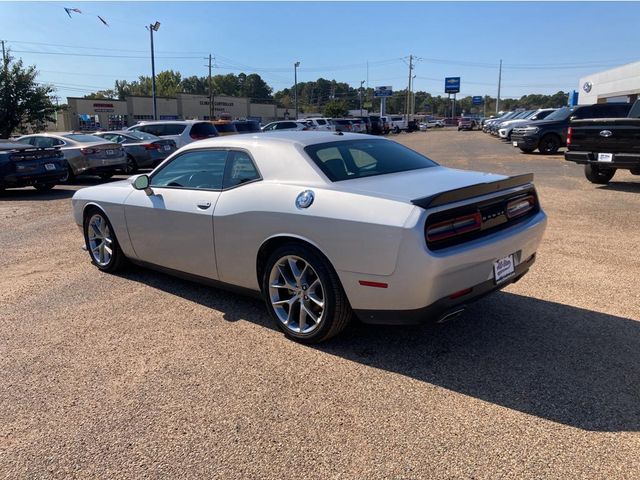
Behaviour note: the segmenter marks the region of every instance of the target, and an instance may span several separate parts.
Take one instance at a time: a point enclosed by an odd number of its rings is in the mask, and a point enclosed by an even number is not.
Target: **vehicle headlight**
[[[533,134],[538,133],[540,129],[537,127],[527,127],[524,129],[526,134]]]

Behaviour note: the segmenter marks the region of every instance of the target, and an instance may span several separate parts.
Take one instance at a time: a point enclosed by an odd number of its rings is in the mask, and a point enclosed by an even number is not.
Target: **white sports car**
[[[369,323],[404,324],[451,318],[464,309],[469,302],[520,279],[532,265],[547,222],[529,174],[512,177],[445,168],[422,155],[391,140],[338,132],[276,132],[207,139],[181,148],[148,175],[138,175],[122,181],[81,189],[73,197],[74,219],[82,231],[92,263],[102,271],[114,272],[128,261],[220,286],[231,286],[261,295],[278,327],[290,337],[303,342],[320,342],[340,332],[354,315]]]

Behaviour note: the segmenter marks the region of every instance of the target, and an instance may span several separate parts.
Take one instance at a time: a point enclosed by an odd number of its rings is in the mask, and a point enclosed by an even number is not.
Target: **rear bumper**
[[[613,162],[600,162],[597,160],[598,152],[568,151],[565,154],[565,160],[574,162],[578,164],[596,164],[599,166],[610,168],[625,169],[640,169],[640,154],[622,153],[613,153]]]
[[[454,298],[450,296],[444,297],[425,307],[411,310],[353,310],[356,315],[362,322],[372,324],[397,325],[414,325],[439,320],[455,312],[462,310],[469,304],[491,293],[518,281],[527,273],[535,261],[535,252],[526,260],[516,266],[514,274],[507,280],[497,285],[493,280],[487,280],[473,286],[469,292],[464,295]]]
[[[43,164],[37,165],[21,164],[15,165],[13,171],[3,171],[0,168],[0,186],[11,188],[16,188],[38,184],[50,184],[57,183],[65,176],[67,171],[66,166],[66,161],[57,161],[45,162],[55,165],[55,170],[46,170]],[[24,171],[20,171],[20,168],[24,168]]]
[[[77,175],[83,174],[88,175],[104,173],[114,173],[125,169],[126,165],[126,155],[121,155],[123,156],[113,158],[103,159],[88,159],[83,162],[79,162],[74,165],[74,173]]]

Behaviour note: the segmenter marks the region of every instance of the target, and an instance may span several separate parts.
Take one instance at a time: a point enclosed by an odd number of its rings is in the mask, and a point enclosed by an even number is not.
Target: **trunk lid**
[[[636,118],[613,118],[611,119],[597,119],[577,120],[571,121],[572,135],[569,150],[605,153],[636,153],[640,152],[640,119]]]

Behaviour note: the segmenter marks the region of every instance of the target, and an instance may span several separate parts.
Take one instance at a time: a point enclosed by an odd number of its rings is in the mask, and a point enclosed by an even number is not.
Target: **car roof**
[[[358,139],[368,140],[372,140],[372,136],[364,134],[346,133],[341,134],[329,131],[274,131],[272,132],[264,132],[234,136],[224,136],[201,140],[188,144],[184,149],[200,148],[207,147],[219,147],[220,145],[241,147],[249,145],[287,144],[296,145],[304,147],[317,144]]]
[[[211,123],[206,120],[151,120],[147,121],[141,121],[132,126],[142,125],[157,124],[179,124],[181,125],[199,123]]]

